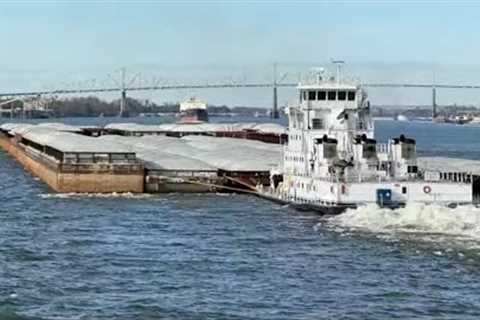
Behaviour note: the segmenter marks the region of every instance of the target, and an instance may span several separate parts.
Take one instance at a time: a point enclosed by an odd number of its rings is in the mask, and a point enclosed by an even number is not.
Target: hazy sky
[[[271,76],[271,64],[276,61],[279,65],[279,74],[287,72],[290,79],[295,80],[297,73],[326,63],[331,58],[345,59],[348,63],[348,69],[365,81],[401,81],[432,82],[434,72],[437,82],[480,83],[480,42],[478,38],[480,5],[473,2],[425,2],[420,4],[416,1],[320,2],[266,1],[262,2],[234,1],[187,2],[145,1],[17,1],[7,2],[0,3],[0,36],[3,45],[0,51],[0,91],[10,91],[67,86],[89,79],[97,78],[97,84],[114,85],[107,75],[124,65],[132,73],[141,72],[145,81],[153,82],[152,77],[160,78],[164,81],[192,82],[207,79],[211,81],[237,79],[268,80]],[[177,100],[189,95],[205,96],[210,102],[261,105],[271,104],[271,92],[263,90],[225,90],[221,92],[174,92],[150,93],[142,96],[158,100]],[[420,90],[372,90],[371,95],[373,103],[430,103],[430,93]],[[439,92],[440,102],[480,103],[480,91]],[[294,96],[293,92],[283,90],[281,101]]]

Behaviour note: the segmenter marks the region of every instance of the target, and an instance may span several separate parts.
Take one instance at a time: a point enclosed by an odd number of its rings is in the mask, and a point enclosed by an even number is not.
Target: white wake
[[[457,238],[463,238],[467,240],[480,241],[480,209],[473,206],[463,206],[453,209],[436,205],[411,204],[403,208],[394,210],[381,208],[375,205],[364,206],[357,209],[351,209],[340,215],[329,218],[327,224],[334,227],[386,234],[407,233],[425,234],[442,236],[447,236]]]
[[[81,198],[117,198],[136,199],[140,199],[149,198],[153,196],[151,194],[143,193],[133,193],[129,192],[121,193],[114,192],[112,193],[51,193],[39,194],[39,197],[45,199],[54,198],[58,199]]]

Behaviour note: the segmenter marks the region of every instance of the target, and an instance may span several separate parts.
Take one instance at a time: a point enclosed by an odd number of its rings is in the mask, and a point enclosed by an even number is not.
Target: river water
[[[412,206],[395,211],[366,207],[331,218],[323,218],[311,213],[300,212],[245,195],[190,195],[180,194],[158,195],[91,195],[55,194],[40,181],[27,173],[4,152],[0,152],[0,180],[2,203],[0,215],[0,319],[390,319],[399,318],[444,319],[478,319],[480,315],[480,210],[473,208],[446,209],[437,207]],[[382,140],[403,133],[417,138],[419,153],[427,155],[446,155],[480,160],[480,127],[416,122],[377,121],[377,139]],[[65,119],[70,123],[92,120]]]

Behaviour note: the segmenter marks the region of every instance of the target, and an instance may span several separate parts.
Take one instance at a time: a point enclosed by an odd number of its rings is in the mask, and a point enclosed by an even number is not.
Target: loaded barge
[[[103,144],[95,138],[81,135],[75,133],[78,129],[70,128],[70,132],[58,130],[45,126],[6,124],[0,129],[0,146],[12,156],[34,175],[38,177],[56,191],[64,193],[77,192],[81,193],[85,192],[100,193],[125,192],[140,193],[144,191],[144,165],[131,150],[117,144]]]
[[[175,123],[171,123],[156,125],[145,125],[134,123],[115,123],[107,125],[101,129],[102,134],[118,135],[125,136],[132,136],[136,137],[154,135],[158,136],[181,137],[195,135],[215,137],[225,137],[259,141],[276,144],[283,144],[287,142],[288,136],[286,128],[278,124],[272,123],[199,123],[195,124]]]
[[[12,123],[0,125],[0,146],[10,154],[28,170],[58,192],[71,193],[95,193],[130,192],[134,193],[191,192],[254,191],[256,185],[269,185],[270,170],[280,164],[282,146],[278,144],[270,144],[259,141],[211,136],[196,125],[189,124],[188,131],[178,130],[179,135],[170,136],[165,131],[165,127],[136,125],[116,126],[116,134],[105,134],[112,129],[82,128],[60,124],[45,124],[36,125]],[[92,137],[92,131],[96,134],[101,133],[98,137]],[[128,131],[126,127],[139,131]]]

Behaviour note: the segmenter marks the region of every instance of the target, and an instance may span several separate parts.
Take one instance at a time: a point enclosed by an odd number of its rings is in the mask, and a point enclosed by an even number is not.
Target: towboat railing
[[[389,145],[386,143],[377,143],[376,145],[376,149],[377,153],[386,153],[388,154],[390,150],[389,149]]]
[[[284,175],[292,174],[296,176],[332,183],[349,183],[372,182],[412,182],[419,181],[431,183],[440,182],[465,183],[471,183],[472,179],[472,174],[467,172],[442,172],[439,178],[435,179],[425,179],[424,175],[428,176],[426,172],[419,176],[392,177],[385,174],[385,176],[377,175],[370,175],[368,176],[354,173],[350,173],[340,177],[333,175],[327,177],[315,175],[302,174],[294,170],[291,172],[285,172]]]

